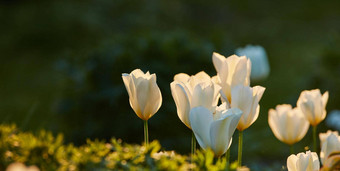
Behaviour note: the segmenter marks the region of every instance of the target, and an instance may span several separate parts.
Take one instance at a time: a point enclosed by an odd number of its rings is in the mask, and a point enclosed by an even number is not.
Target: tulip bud
[[[236,49],[236,54],[240,56],[245,56],[250,59],[252,68],[251,69],[251,74],[250,78],[253,80],[262,80],[268,77],[270,70],[270,69],[267,56],[265,49],[261,46],[258,46],[248,45],[245,47]]]
[[[318,125],[321,121],[325,119],[326,115],[326,106],[328,99],[328,92],[325,92],[322,96],[319,89],[318,89],[308,91],[306,90],[301,92],[300,96],[297,102],[297,106],[301,109],[305,116],[312,126],[314,126]]]
[[[289,145],[291,145],[299,141],[305,136],[307,132],[309,127],[309,123],[305,118],[301,111],[297,108],[292,109],[292,106],[287,104],[282,104],[284,105],[277,105],[275,111],[274,109],[270,109],[269,111],[268,120],[269,125],[273,132],[276,137],[277,138],[281,141]]]
[[[307,151],[306,153],[300,153],[296,155],[290,155],[287,159],[287,165],[288,171],[319,171],[320,167],[320,165],[317,154],[314,152]]]
[[[233,55],[226,58],[218,53],[214,52],[212,57],[214,66],[217,72],[217,79],[215,79],[222,88],[222,90],[224,94],[227,98],[230,103],[231,97],[231,90],[237,85],[243,85],[248,86],[251,84],[250,83],[251,61],[244,56],[238,57],[237,55]]]
[[[340,137],[335,134],[331,133],[324,141],[322,144],[320,155],[321,163],[325,163],[323,162],[328,158],[330,154],[335,153],[336,153],[340,152]]]
[[[189,128],[191,128],[189,120],[189,113],[191,109],[198,106],[202,106],[213,112],[214,111],[219,99],[219,93],[220,87],[211,81],[211,77],[202,71],[193,76],[190,76],[184,73],[178,74],[174,77],[174,81],[170,84],[171,92],[177,108],[177,112],[178,116],[183,123]]]
[[[145,75],[140,69],[136,69],[129,74],[123,73],[122,76],[125,86],[129,95],[129,101],[132,108],[139,118],[143,120],[147,120],[151,118],[159,109],[162,103],[162,98],[160,90],[156,82],[156,75],[148,72]]]
[[[260,100],[265,90],[265,88],[260,86],[256,86],[252,88],[248,86],[240,85],[233,87],[231,94],[231,107],[234,108],[239,108],[243,113],[243,114],[238,124],[237,128],[240,132],[246,129],[255,122],[258,117],[260,108],[259,103]],[[226,98],[223,94],[221,97]],[[223,99],[226,100],[228,99]]]
[[[230,146],[232,140],[232,136],[243,112],[236,108],[226,109],[226,105],[225,103],[218,107],[214,113],[208,109],[202,106],[196,107],[190,110],[190,116],[189,114],[190,124],[192,129],[200,146],[204,149],[209,148],[213,150],[216,156],[220,156],[224,154]]]

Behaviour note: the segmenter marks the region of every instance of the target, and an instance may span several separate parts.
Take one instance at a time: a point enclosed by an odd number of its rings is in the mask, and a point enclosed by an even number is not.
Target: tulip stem
[[[242,151],[243,137],[243,131],[239,131],[239,137],[238,152],[238,166],[241,167],[242,165]]]
[[[195,135],[192,131],[191,149],[191,161],[193,161],[193,157],[196,151],[196,142]]]
[[[317,125],[313,126],[313,148],[314,152],[317,152]]]
[[[145,145],[148,146],[149,145],[149,141],[148,128],[148,121],[146,120],[144,120],[144,137]]]
[[[290,153],[293,154],[295,153],[294,146],[294,144],[293,144],[291,145],[290,146]]]
[[[227,171],[229,171],[230,165],[230,147],[227,151],[226,156],[226,167]]]

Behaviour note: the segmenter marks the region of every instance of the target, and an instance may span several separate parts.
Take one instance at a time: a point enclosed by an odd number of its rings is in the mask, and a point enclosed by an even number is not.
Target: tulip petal
[[[326,108],[326,105],[328,101],[329,95],[328,91],[326,91],[322,96],[323,109],[324,108]]]
[[[233,88],[231,94],[231,107],[236,108],[240,108],[238,109],[242,110],[243,114],[237,127],[241,131],[249,127],[250,126],[252,121],[254,121],[254,116],[256,116],[257,109],[258,103],[256,96],[253,99],[253,92],[251,88],[247,86],[242,85],[238,85]]]
[[[298,159],[297,156],[292,154],[293,155],[290,155],[287,159],[287,165],[288,171],[297,171],[297,169],[296,164]]]
[[[183,123],[189,128],[191,128],[190,125],[189,118],[190,106],[190,102],[187,94],[182,84],[176,81],[175,81],[170,84],[171,88],[171,92],[177,108],[177,112],[178,116]]]
[[[184,83],[189,81],[190,77],[188,74],[182,73],[178,73],[180,74],[176,74],[174,77],[174,81],[184,82],[182,83]]]
[[[145,119],[147,120],[153,116],[159,109],[160,108],[162,103],[162,99],[161,92],[156,82],[156,75],[154,74],[152,74],[148,84],[148,91],[149,93],[147,98],[145,107],[143,112],[144,116]]]
[[[213,52],[212,61],[213,59],[213,64],[215,68],[218,73],[220,72],[222,68],[222,64],[224,63],[225,59],[225,57],[224,56],[219,54],[220,53]]]
[[[231,87],[233,87],[240,84],[244,85],[248,85],[248,82],[246,80],[250,78],[247,78],[248,74],[247,65],[247,58],[245,57],[240,57],[237,63],[236,63],[234,71],[232,77],[231,83]]]
[[[147,117],[145,112],[144,114],[144,112],[146,108],[147,101],[149,97],[150,91],[149,85],[149,81],[140,77],[138,79],[137,77],[136,91],[136,95],[137,99],[141,112],[143,116],[142,117],[143,120],[147,120],[148,116]]]
[[[281,141],[283,141],[284,140],[282,136],[281,128],[280,128],[278,123],[280,123],[280,118],[276,110],[272,109],[269,110],[268,118],[268,122],[270,127],[276,138],[280,140]]]
[[[214,85],[211,81],[209,82],[205,82],[198,84],[194,87],[194,90],[191,103],[191,107],[203,106],[207,108],[212,111],[214,106],[216,106],[218,102],[219,94],[218,95],[219,89],[221,87]]]
[[[127,74],[126,73],[122,74],[123,81],[129,95],[129,102],[132,109],[133,109],[137,116],[141,118],[142,117],[141,113],[142,114],[137,100],[136,93],[136,89],[134,81],[131,74]],[[138,69],[137,71],[133,70],[136,72],[138,72]]]
[[[253,95],[255,96],[256,95],[258,99],[259,102],[262,97],[266,88],[261,86],[254,86],[253,89]]]
[[[206,149],[208,146],[209,148],[211,143],[210,138],[210,126],[213,121],[213,115],[207,108],[203,107],[199,106],[201,107],[195,107],[190,110],[189,118],[191,127],[193,131],[200,146],[204,149]]]

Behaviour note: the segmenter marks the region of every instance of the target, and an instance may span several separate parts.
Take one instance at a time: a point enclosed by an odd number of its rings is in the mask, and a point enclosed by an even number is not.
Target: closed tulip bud
[[[305,116],[312,126],[315,126],[325,119],[326,115],[326,106],[328,99],[328,92],[325,92],[322,96],[319,89],[318,89],[308,91],[306,90],[301,92],[300,96],[297,102],[297,106],[301,109]]]
[[[322,144],[320,155],[321,163],[325,163],[323,162],[333,153],[339,153],[340,151],[340,137],[335,134],[331,133],[324,141]]]
[[[189,113],[191,109],[198,106],[202,106],[213,112],[218,102],[220,96],[219,93],[220,87],[211,81],[211,77],[202,71],[193,76],[190,76],[184,73],[178,74],[174,77],[174,81],[170,84],[171,92],[177,108],[177,112],[178,116],[183,123],[189,128],[191,128],[189,120]]]
[[[325,133],[319,133],[320,145],[322,148],[322,145],[331,134],[334,134],[337,138],[338,136],[338,138],[340,142],[340,137],[338,132],[337,131],[333,131],[329,130]]]
[[[307,151],[306,153],[300,153],[296,155],[290,155],[287,159],[287,165],[288,171],[319,171],[320,167],[320,165],[317,154],[314,152]]]
[[[226,104],[224,103],[219,107],[218,107],[214,113],[208,109],[202,106],[196,107],[190,110],[189,120],[190,118],[190,124],[198,142],[200,146],[204,149],[211,148],[216,156],[220,156],[224,154],[230,146],[232,140],[232,136],[236,128],[238,122],[242,114],[242,111],[236,108],[226,109]]]
[[[287,104],[282,104],[284,105],[277,105],[275,111],[274,109],[270,109],[269,111],[268,120],[269,125],[273,132],[276,137],[277,138],[281,141],[289,145],[295,144],[295,143],[299,141],[305,136],[307,132],[309,127],[309,123],[305,118],[301,111],[297,108],[292,109],[292,106]]]
[[[132,108],[139,118],[146,121],[152,117],[159,109],[162,103],[162,98],[160,90],[156,82],[156,75],[148,72],[145,75],[140,69],[136,69],[129,74],[123,73],[122,76],[125,86],[129,95],[129,101]]]
[[[234,108],[239,108],[243,113],[243,114],[238,124],[237,128],[240,132],[246,129],[255,122],[258,117],[260,108],[259,102],[265,90],[265,88],[260,86],[256,86],[252,88],[248,86],[240,85],[233,87],[231,94],[231,107]],[[225,96],[221,93],[224,100],[227,100]]]
[[[226,58],[218,53],[214,52],[212,57],[214,66],[217,72],[217,78],[215,79],[222,88],[222,90],[224,94],[230,103],[231,97],[231,90],[237,85],[242,85],[249,86],[250,84],[251,63],[249,59],[248,59],[244,56],[238,57],[237,55],[233,55]]]
[[[261,46],[258,46],[248,45],[245,47],[236,49],[236,54],[240,56],[245,56],[250,59],[251,63],[251,74],[250,78],[253,80],[262,80],[268,77],[270,70],[270,69],[267,56],[265,49]]]

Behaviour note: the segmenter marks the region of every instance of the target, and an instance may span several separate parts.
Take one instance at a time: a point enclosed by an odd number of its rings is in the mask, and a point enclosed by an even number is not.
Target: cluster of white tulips
[[[275,110],[270,108],[268,118],[269,125],[276,137],[281,141],[291,146],[291,153],[294,153],[293,145],[301,140],[306,134],[311,124],[313,128],[313,148],[314,152],[308,151],[305,153],[300,153],[296,155],[293,154],[287,158],[287,166],[289,171],[316,171],[320,169],[320,163],[319,158],[316,152],[318,151],[317,146],[317,125],[326,118],[326,106],[329,94],[326,92],[322,95],[319,89],[317,89],[308,91],[306,90],[301,93],[297,103],[297,107],[292,108],[292,106],[287,104],[277,105]],[[340,167],[340,166],[334,166],[340,164],[340,137],[337,131],[332,132],[330,130],[326,133],[319,133],[321,151],[320,154],[321,164],[324,164],[323,170],[329,170],[336,169],[333,167]]]
[[[227,58],[217,53],[213,53],[212,57],[212,61],[217,73],[215,76],[211,77],[203,71],[191,76],[184,73],[180,73],[174,76],[174,80],[170,85],[172,96],[175,102],[179,119],[193,132],[192,137],[192,155],[194,155],[196,147],[196,139],[202,149],[211,149],[217,158],[226,153],[228,165],[230,153],[229,149],[232,143],[232,136],[237,128],[239,134],[238,153],[238,166],[242,167],[242,151],[243,131],[251,126],[257,119],[259,115],[260,107],[259,103],[266,88],[259,86],[250,87],[251,69],[252,62],[245,56],[232,55]],[[320,90],[302,91],[295,108],[286,104],[277,106],[276,109],[270,109],[268,119],[269,125],[276,137],[281,141],[291,146],[302,139],[306,134],[311,124],[313,126],[314,144],[314,152],[306,151],[308,152],[289,156],[287,160],[287,164],[288,170],[293,171],[319,170],[320,166],[318,157],[316,153],[316,137],[317,125],[326,118],[326,112],[325,108],[328,100],[328,92],[321,95]],[[162,98],[160,90],[156,82],[156,74],[144,73],[140,69],[136,69],[129,74],[121,74],[129,96],[129,101],[132,108],[135,112],[137,116],[144,120],[144,126],[145,144],[148,145],[148,130],[147,121],[157,112],[160,107],[162,102]],[[332,154],[340,152],[340,138],[337,132],[328,132],[325,134],[320,134],[321,149],[320,155],[322,164],[328,163],[333,164],[334,160],[327,160],[333,157]]]
[[[213,63],[217,72],[216,76],[211,77],[203,71],[191,76],[184,73],[180,73],[174,76],[174,81],[170,84],[172,95],[176,105],[178,117],[187,127],[193,131],[192,153],[195,153],[196,140],[203,149],[211,149],[217,158],[226,153],[230,147],[232,142],[232,137],[237,127],[239,131],[239,153],[238,162],[241,167],[242,153],[242,132],[253,124],[258,117],[260,108],[259,102],[266,88],[260,86],[250,87],[251,61],[245,56],[240,56],[233,55],[227,58],[217,53],[213,53],[212,58]],[[156,83],[156,76],[147,72],[145,75],[141,70],[137,69],[128,74],[122,74],[123,80],[129,95],[130,104],[137,116],[144,120],[145,130],[145,143],[148,144],[147,120],[159,110],[162,100],[161,93]]]

